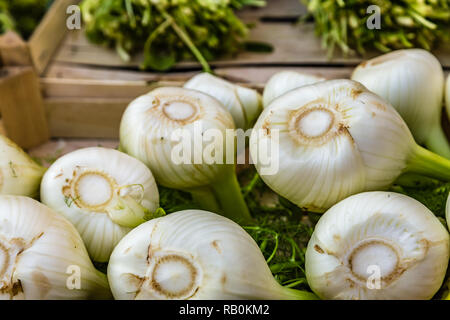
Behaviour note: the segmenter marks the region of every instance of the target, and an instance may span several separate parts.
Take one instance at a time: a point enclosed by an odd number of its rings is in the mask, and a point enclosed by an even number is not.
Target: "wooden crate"
[[[47,66],[66,34],[66,11],[68,6],[80,2],[72,0],[55,0],[50,8],[28,41],[24,41],[19,35],[12,31],[0,36],[0,77],[0,111],[2,116],[1,131],[21,146],[27,148],[35,146],[48,140],[50,136],[44,104],[40,90],[40,82],[39,75],[44,75]]]
[[[0,36],[0,60],[3,66],[32,66],[40,76],[43,74],[48,64],[53,57],[56,50],[59,46],[64,38],[68,30],[66,26],[66,22],[67,16],[66,12],[68,7],[73,4],[78,4],[80,0],[55,0],[38,26],[31,36],[28,41],[24,41],[19,35],[12,31],[8,32],[4,35]]]
[[[41,75],[40,81],[46,118],[51,138],[64,138],[117,139],[120,119],[125,108],[132,99],[160,85],[180,85],[190,77],[201,70],[200,65],[194,61],[179,62],[169,73],[145,72],[139,70],[141,56],[137,55],[128,63],[123,62],[113,50],[89,43],[82,30],[68,31],[66,27],[61,42]],[[264,8],[248,8],[238,13],[244,21],[256,24],[251,32],[250,40],[267,42],[273,45],[274,49],[273,53],[256,53],[244,52],[233,58],[224,58],[210,63],[217,74],[236,82],[260,89],[272,74],[283,69],[291,69],[331,78],[342,78],[349,77],[354,66],[362,61],[377,54],[372,52],[363,57],[357,56],[344,57],[338,53],[332,60],[328,60],[325,50],[321,48],[320,41],[314,34],[314,25],[310,23],[300,25],[295,23],[298,16],[306,12],[306,8],[297,0],[268,0],[268,5]],[[442,48],[434,52],[445,68],[450,69],[450,48]],[[67,1],[71,4],[77,1]]]

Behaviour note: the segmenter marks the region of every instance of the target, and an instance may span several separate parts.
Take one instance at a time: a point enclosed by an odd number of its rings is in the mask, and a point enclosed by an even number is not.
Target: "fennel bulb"
[[[352,196],[340,202],[327,211],[320,219],[308,244],[305,258],[307,280],[313,291],[320,297],[326,299],[430,299],[439,289],[444,279],[449,259],[449,234],[437,218],[423,204],[407,196],[391,192],[368,192]]]
[[[234,84],[225,80],[208,73],[202,73],[193,77],[185,83],[184,88],[197,90],[205,93],[215,98],[222,103],[226,110],[228,110],[232,116],[236,127],[246,130],[245,129],[251,128],[262,110],[261,97],[259,93],[255,90]]]
[[[7,196],[1,195],[0,203],[0,299],[28,299],[33,300],[52,299],[107,299],[112,298],[106,276],[95,269],[90,260],[82,240],[78,233],[71,223],[54,211],[33,199],[21,196]]]
[[[201,208],[220,213],[239,222],[247,222],[251,219],[248,209],[240,191],[235,172],[235,145],[229,141],[234,139],[234,124],[231,116],[215,98],[196,90],[173,87],[162,87],[154,90],[134,100],[127,108],[122,118],[120,130],[120,141],[122,150],[145,163],[154,174],[157,182],[166,187],[184,190],[190,192]],[[228,139],[227,132],[233,133],[232,139]],[[227,159],[230,154],[232,159]]]
[[[450,119],[450,73],[446,81],[445,95],[445,99],[446,105],[445,103],[448,118]]]
[[[274,100],[263,112],[256,123],[250,139],[250,150],[252,158],[259,173],[268,186],[285,198],[310,211],[323,212],[334,204],[350,195],[364,191],[387,189],[402,173],[411,172],[443,180],[450,181],[450,161],[439,156],[417,145],[404,121],[391,105],[359,83],[351,80],[329,80],[295,89]],[[278,168],[277,172],[263,173],[268,165]],[[261,154],[268,153],[268,161],[263,161]]]
[[[325,78],[293,71],[281,71],[274,74],[268,81],[265,86],[263,94],[263,103],[264,109],[276,98],[293,89],[301,87],[305,85],[313,84],[322,81],[326,80]]]
[[[136,228],[123,238],[114,250],[108,268],[108,277],[114,297],[120,300],[145,299],[292,299],[315,299],[312,293],[282,287],[274,278],[257,244],[239,225],[228,219],[209,212],[197,210],[184,210],[145,223]]]
[[[41,201],[63,215],[75,225],[84,241],[92,259],[99,262],[107,262],[111,252],[120,239],[134,227],[151,218],[159,206],[159,193],[153,176],[149,169],[138,160],[116,150],[97,147],[76,150],[61,157],[53,163],[44,176],[41,188]]]
[[[361,83],[371,91],[379,95],[392,104],[404,119],[418,143],[426,146],[432,151],[450,159],[450,147],[441,125],[442,104],[444,85],[444,73],[438,60],[430,53],[422,49],[407,49],[392,52],[362,63],[353,72],[352,79]]]
[[[0,135],[0,194],[11,195],[20,195],[32,197],[38,196],[39,192],[39,186],[46,169],[35,162],[17,145],[9,139],[2,135]]]

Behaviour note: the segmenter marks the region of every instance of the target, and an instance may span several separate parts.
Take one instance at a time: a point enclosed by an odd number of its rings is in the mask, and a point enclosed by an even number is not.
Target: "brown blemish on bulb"
[[[271,132],[270,127],[270,125],[267,120],[265,120],[262,126],[263,131],[266,136],[270,136]]]
[[[368,60],[363,61],[362,63],[360,63],[359,67],[362,68],[366,67],[366,66],[368,62]]]
[[[214,249],[220,254],[222,253],[221,249],[220,248],[217,240],[213,240],[211,244]]]
[[[154,97],[152,101],[152,107],[154,108],[159,106],[160,104],[160,99],[159,101],[158,97]]]
[[[12,297],[13,297],[21,293],[23,293],[23,288],[20,280],[18,280],[12,285],[11,292]]]
[[[356,286],[355,282],[351,279],[347,278],[346,280],[348,283],[350,288],[354,288]]]
[[[7,269],[10,262],[10,258],[9,251],[0,241],[0,251],[1,251],[4,258],[3,265],[0,266],[0,277],[1,279],[4,275]]]
[[[326,253],[325,252],[319,245],[315,244],[314,246],[314,250],[319,253],[322,254]]]
[[[377,101],[372,101],[368,103],[373,105],[378,109],[382,111],[386,111],[387,109],[386,105],[381,103]]]
[[[41,232],[28,243],[24,239],[20,238],[13,238],[7,241],[3,240],[5,242],[10,246],[7,247],[4,243],[0,242],[0,251],[2,251],[4,258],[3,264],[0,271],[0,278],[5,277],[5,274],[11,266],[10,274],[6,275],[10,282],[3,282],[3,286],[0,289],[0,293],[4,294],[7,293],[9,294],[11,299],[18,294],[23,292],[23,289],[20,280],[12,283],[12,276],[15,271],[15,267],[21,255],[24,251],[32,246],[34,242],[41,238],[44,234],[44,232]]]
[[[356,100],[359,95],[364,92],[361,88],[356,89],[352,88],[350,92],[350,94],[353,100]]]
[[[225,285],[227,281],[227,277],[226,274],[223,274],[221,278],[221,284],[224,286]]]
[[[31,279],[39,290],[40,299],[45,299],[51,289],[51,284],[49,280],[45,275],[45,274],[40,271],[33,271],[31,275]]]

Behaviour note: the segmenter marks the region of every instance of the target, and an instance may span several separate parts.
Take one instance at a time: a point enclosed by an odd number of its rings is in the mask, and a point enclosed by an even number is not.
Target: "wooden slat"
[[[246,7],[236,13],[241,19],[245,21],[271,19],[280,19],[293,20],[298,19],[298,17],[307,13],[306,7],[298,0],[266,0],[267,3],[265,7],[256,8],[254,7]]]
[[[45,69],[48,63],[52,57],[55,51],[59,46],[67,31],[66,22],[67,16],[66,11],[68,6],[79,3],[79,0],[55,0],[53,4],[46,14],[28,42],[30,51],[34,65],[38,73],[41,74]]]
[[[45,105],[50,131],[52,137],[91,138],[117,138],[119,133],[120,119],[126,107],[132,99],[126,99],[92,98],[88,99],[76,98],[50,98],[45,100]]]
[[[0,108],[2,116],[2,120],[7,136],[23,148],[27,148],[35,146],[48,140],[49,134],[43,103],[39,88],[39,81],[32,67],[6,67],[0,70]]]
[[[49,97],[56,98],[60,97],[67,98],[71,97],[76,98],[80,97],[85,98],[100,98],[107,97],[111,99],[118,98],[134,98],[144,94],[158,87],[165,86],[181,86],[183,82],[154,81],[156,82],[138,81],[108,80],[60,79],[52,78],[43,78],[41,81],[41,88],[44,96]]]
[[[0,60],[3,66],[28,66],[32,65],[32,61],[27,43],[14,31],[9,31],[4,34],[0,36]]]
[[[199,72],[197,71],[174,72],[164,73],[139,71],[104,68],[99,68],[91,66],[79,65],[74,65],[62,63],[51,63],[46,72],[45,77],[63,79],[85,79],[100,80],[107,79],[111,80],[148,81],[164,81],[168,80],[173,81],[183,81],[188,77],[190,77]]]

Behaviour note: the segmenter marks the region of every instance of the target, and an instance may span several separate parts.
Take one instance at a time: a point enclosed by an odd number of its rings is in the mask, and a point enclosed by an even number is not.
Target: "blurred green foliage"
[[[48,8],[51,4],[53,0],[0,0],[0,34],[10,30],[15,30],[25,39],[29,38],[34,30],[37,26]]]
[[[92,42],[115,48],[122,59],[128,61],[133,53],[143,50],[145,59],[142,65],[144,69],[166,70],[173,66],[177,61],[195,58],[203,65],[205,71],[209,71],[207,61],[223,55],[236,53],[243,48],[243,41],[248,33],[248,26],[241,21],[235,14],[235,10],[247,5],[258,6],[264,6],[266,1],[258,0],[112,0],[108,1],[96,0],[83,0],[81,8],[87,36]]]
[[[312,16],[315,22],[316,33],[322,38],[322,46],[328,49],[329,56],[331,57],[336,47],[340,48],[345,54],[355,51],[363,53],[369,48],[374,48],[382,52],[386,52],[397,49],[419,47],[429,50],[442,42],[450,42],[450,0],[397,0],[393,1],[385,0],[299,0],[308,7],[309,16]],[[380,8],[380,29],[368,29],[366,22],[373,13],[368,13],[367,8],[373,4]]]

